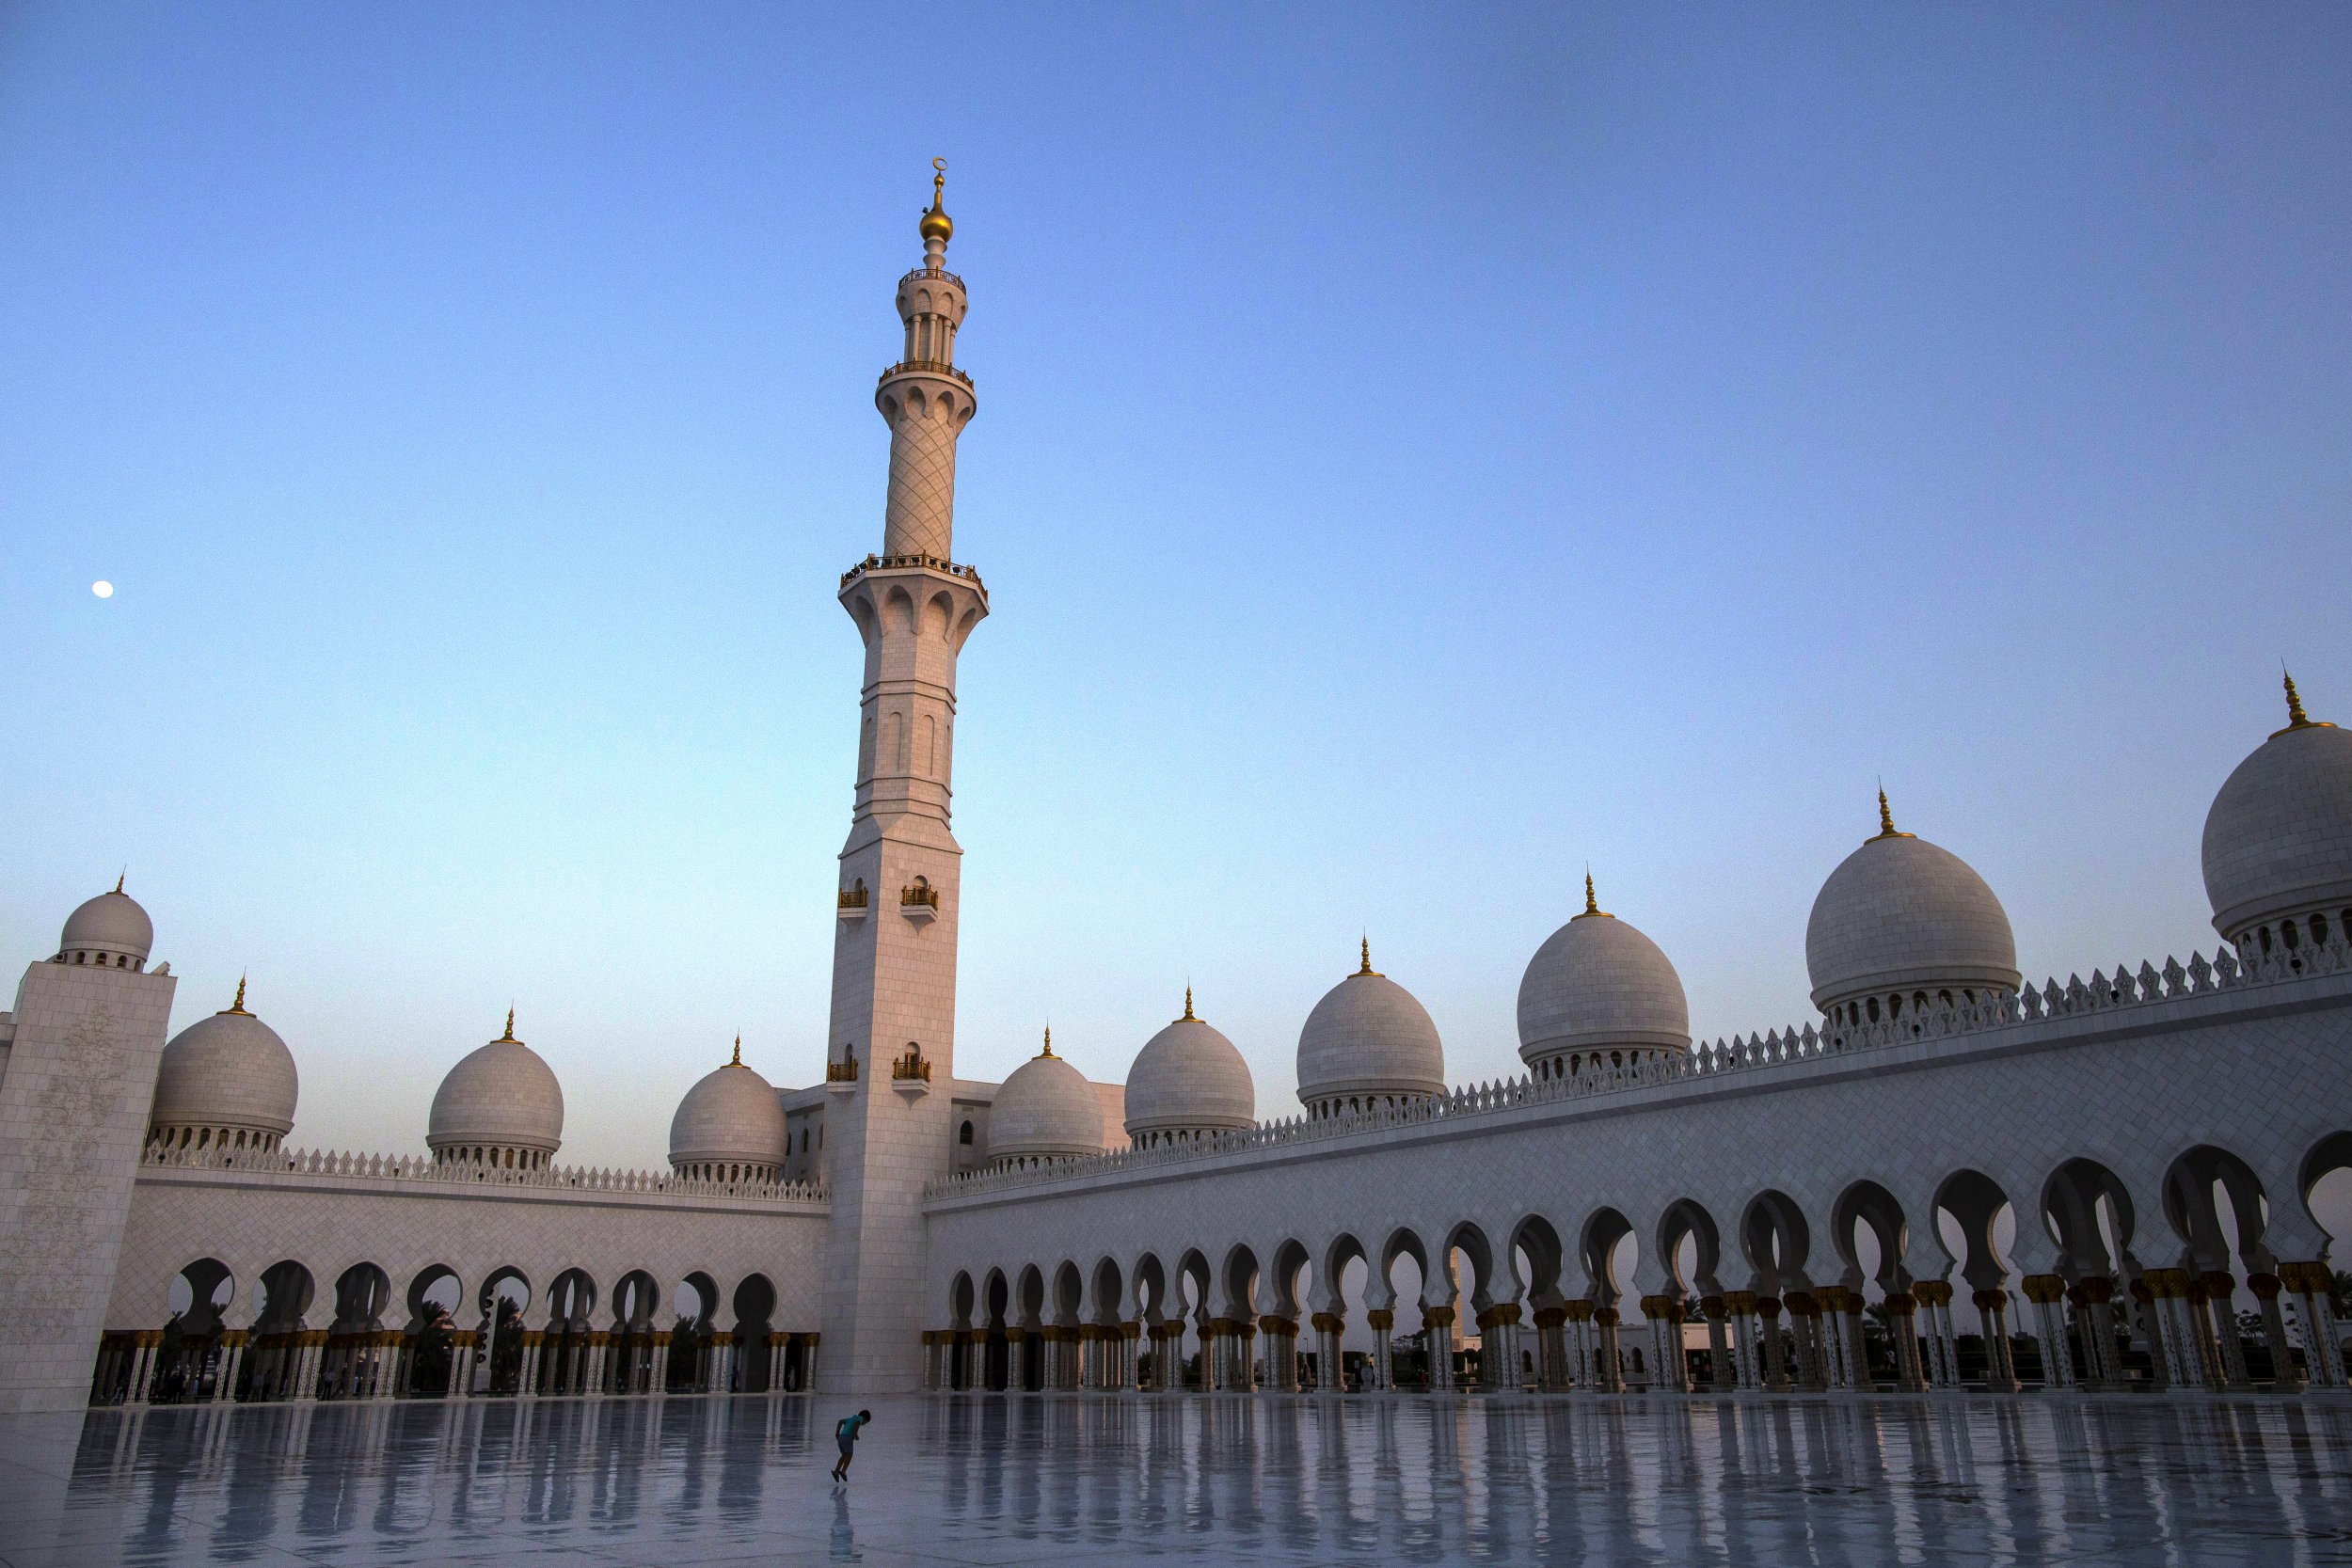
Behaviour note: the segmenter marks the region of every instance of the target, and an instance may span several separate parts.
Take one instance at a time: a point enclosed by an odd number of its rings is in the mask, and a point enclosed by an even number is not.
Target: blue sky
[[[963,440],[956,553],[985,572],[995,611],[963,658],[956,829],[966,849],[959,1070],[1001,1077],[1052,1020],[1058,1050],[1112,1079],[1192,984],[1254,1065],[1264,1112],[1290,1107],[1296,1029],[1369,930],[1376,962],[1431,1007],[1459,1080],[1515,1070],[1517,979],[1593,865],[1605,904],[1664,945],[1707,1037],[1806,1017],[1802,933],[1820,881],[1869,832],[1881,777],[1902,824],[1968,858],[2005,899],[2034,976],[2210,945],[2195,852],[2205,805],[2233,763],[2278,723],[2281,657],[2321,718],[2352,715],[2341,549],[2352,478],[2351,13],[2340,8],[950,8],[927,17],[763,7],[12,7],[0,14],[0,687],[8,747],[0,961],[44,957],[66,911],[127,867],[182,983],[178,1023],[225,1005],[241,969],[303,1069],[302,1143],[417,1149],[438,1075],[516,1007],[570,1099],[566,1159],[658,1163],[675,1098],[744,1031],[746,1058],[781,1084],[818,1077],[860,664],[835,577],[879,542],[887,436],[870,404],[933,154],[946,155],[981,411]]]

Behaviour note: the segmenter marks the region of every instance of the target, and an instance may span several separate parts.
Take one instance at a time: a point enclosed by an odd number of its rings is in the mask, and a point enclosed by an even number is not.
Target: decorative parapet
[[[1901,1018],[1826,1030],[1814,1024],[1697,1044],[1687,1053],[1647,1054],[1616,1066],[1588,1066],[1575,1074],[1542,1081],[1527,1076],[1457,1088],[1417,1104],[1320,1118],[1302,1116],[1259,1123],[1248,1129],[1029,1166],[995,1167],[937,1179],[927,1185],[927,1197],[947,1198],[1071,1181],[1124,1170],[1208,1161],[1246,1151],[1322,1141],[1389,1129],[1489,1116],[1534,1105],[1722,1080],[1725,1075],[1761,1071],[1932,1040],[1981,1036],[2054,1020],[2122,1011],[2226,991],[2240,991],[2352,972],[2352,943],[2340,927],[2322,940],[2247,959],[2224,946],[2210,960],[2197,953],[2185,966],[2169,957],[2161,971],[2143,961],[2136,974],[2120,965],[2111,975],[2096,970],[2087,982],[2078,975],[2010,995],[1912,1011]]]
[[[141,1167],[239,1172],[265,1176],[386,1180],[450,1186],[549,1189],[587,1193],[743,1197],[822,1204],[828,1201],[828,1189],[811,1181],[691,1179],[672,1172],[560,1166],[532,1170],[501,1168],[421,1156],[309,1150],[284,1150],[215,1149],[148,1149],[141,1155]]]

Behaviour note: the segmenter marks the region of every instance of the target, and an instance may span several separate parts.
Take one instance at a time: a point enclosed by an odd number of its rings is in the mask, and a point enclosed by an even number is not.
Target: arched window
[[[961,1124],[958,1140],[961,1146],[971,1146],[974,1141],[974,1123],[967,1119]]]

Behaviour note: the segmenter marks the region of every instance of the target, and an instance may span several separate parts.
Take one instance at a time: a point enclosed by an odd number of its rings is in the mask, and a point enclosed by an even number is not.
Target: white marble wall
[[[74,1409],[86,1404],[94,1354],[117,1264],[176,982],[168,975],[42,961],[30,966],[18,991],[12,1045],[0,1088],[0,1413]]]

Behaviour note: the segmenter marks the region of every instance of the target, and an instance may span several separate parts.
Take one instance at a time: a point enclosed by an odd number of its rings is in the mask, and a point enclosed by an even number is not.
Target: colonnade
[[[732,1331],[713,1330],[700,1334],[690,1385],[674,1388],[669,1376],[673,1330],[510,1329],[521,1341],[514,1388],[502,1391],[476,1387],[477,1354],[492,1336],[486,1329],[446,1331],[447,1368],[421,1387],[416,1374],[423,1337],[416,1330],[370,1330],[348,1333],[309,1328],[265,1333],[229,1328],[191,1338],[195,1367],[179,1367],[181,1393],[167,1390],[167,1332],[162,1330],[116,1331],[103,1335],[94,1374],[93,1403],[142,1406],[154,1402],[222,1403],[430,1399],[658,1397],[736,1392],[750,1356],[763,1359],[765,1393],[817,1392],[818,1332],[769,1332],[755,1344]]]

